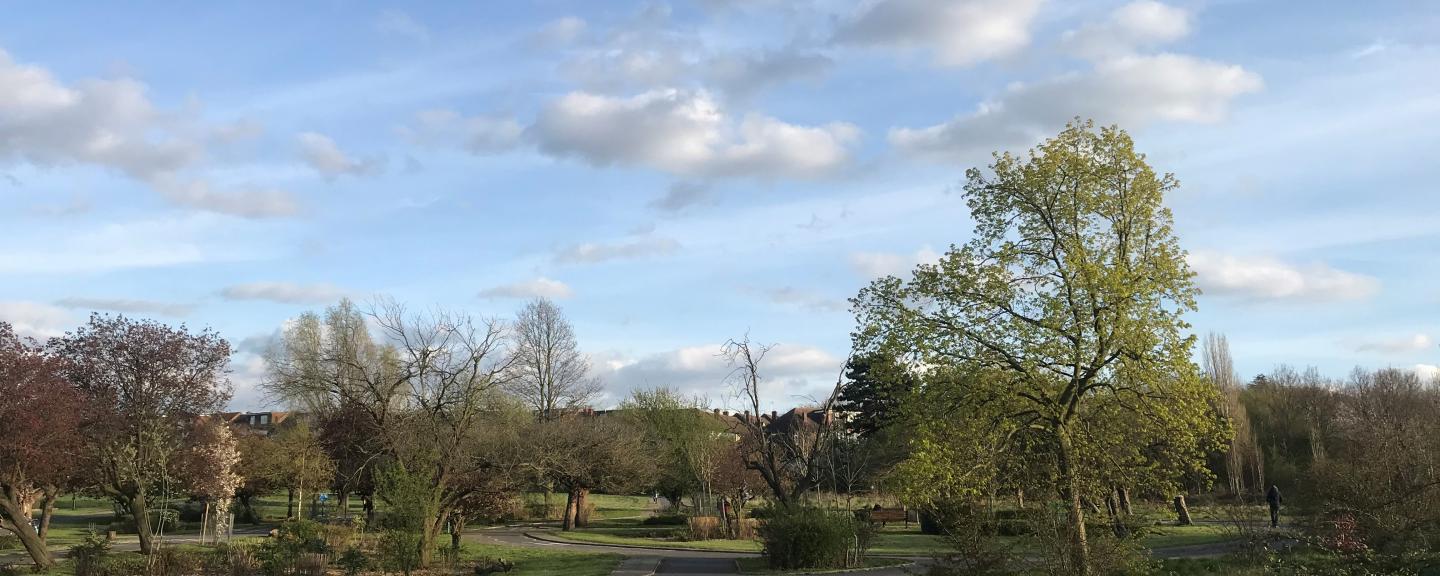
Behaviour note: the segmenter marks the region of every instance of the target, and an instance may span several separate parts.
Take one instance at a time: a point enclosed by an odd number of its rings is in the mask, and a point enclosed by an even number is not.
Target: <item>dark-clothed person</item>
[[[1278,527],[1279,511],[1282,500],[1282,496],[1277,486],[1273,484],[1268,490],[1266,494],[1266,499],[1269,507],[1271,518],[1271,524],[1272,528]]]

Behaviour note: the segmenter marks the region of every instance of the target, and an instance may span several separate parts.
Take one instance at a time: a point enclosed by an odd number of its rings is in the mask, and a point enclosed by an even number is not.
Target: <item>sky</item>
[[[359,2],[119,3],[8,1],[0,29],[0,317],[35,338],[62,335],[95,310],[216,329],[234,344],[232,409],[272,406],[260,390],[264,345],[288,319],[347,297],[363,302],[385,294],[418,308],[436,306],[510,319],[529,297],[548,296],[563,308],[606,391],[597,404],[612,405],[636,387],[668,386],[737,409],[720,345],[740,336],[775,345],[765,363],[767,403],[780,410],[826,393],[840,371],[855,323],[845,300],[878,275],[902,274],[968,239],[972,224],[958,189],[966,168],[986,165],[992,151],[1024,151],[1078,116],[1126,128],[1157,170],[1176,174],[1182,187],[1166,198],[1203,295],[1189,320],[1197,334],[1224,332],[1245,378],[1284,363],[1342,376],[1355,366],[1440,371],[1440,35],[1440,5],[1430,2],[911,0],[709,0],[636,3],[586,1],[386,3]]]

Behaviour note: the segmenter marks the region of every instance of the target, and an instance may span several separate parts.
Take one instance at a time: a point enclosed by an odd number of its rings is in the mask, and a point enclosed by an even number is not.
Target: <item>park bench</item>
[[[904,508],[873,508],[860,510],[856,512],[857,517],[870,523],[884,525],[889,522],[904,522],[908,525],[910,518],[910,512]]]

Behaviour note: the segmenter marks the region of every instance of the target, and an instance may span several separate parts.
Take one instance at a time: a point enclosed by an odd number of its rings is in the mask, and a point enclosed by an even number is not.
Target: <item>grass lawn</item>
[[[619,564],[623,558],[617,554],[603,554],[560,551],[542,548],[515,547],[474,543],[466,543],[462,559],[473,561],[482,557],[501,558],[514,563],[515,567],[509,574],[519,576],[608,576]]]
[[[856,569],[822,570],[808,570],[788,571],[773,569],[769,567],[767,559],[759,557],[755,558],[745,558],[737,559],[737,566],[742,574],[819,574],[843,572]],[[879,568],[896,566],[906,564],[907,560],[892,558],[867,558],[864,568]]]

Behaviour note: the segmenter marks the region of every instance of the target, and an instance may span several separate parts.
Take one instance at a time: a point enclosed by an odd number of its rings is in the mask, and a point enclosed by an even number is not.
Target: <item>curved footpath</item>
[[[478,541],[512,546],[560,548],[568,551],[613,554],[621,554],[626,559],[611,576],[643,576],[673,574],[684,574],[692,576],[727,576],[739,573],[734,560],[740,558],[755,557],[759,554],[733,552],[631,547],[626,546],[574,543],[544,538],[535,527],[503,527],[477,530],[467,533],[467,537]],[[907,576],[912,573],[902,567],[891,567],[847,572],[843,574],[861,576]]]
[[[686,574],[694,576],[731,575],[739,573],[734,561],[738,558],[757,557],[755,553],[713,551],[568,542],[544,533],[548,530],[535,526],[513,526],[509,527],[481,529],[468,533],[467,537],[481,541],[512,546],[535,547],[555,547],[570,551],[624,555],[625,560],[611,576],[644,576],[670,574]],[[1166,547],[1151,549],[1154,558],[1198,558],[1223,556],[1234,551],[1238,545],[1235,541]],[[928,557],[905,557],[915,563],[903,566],[850,571],[842,574],[861,576],[896,576],[916,574],[918,569],[933,560]]]

